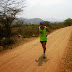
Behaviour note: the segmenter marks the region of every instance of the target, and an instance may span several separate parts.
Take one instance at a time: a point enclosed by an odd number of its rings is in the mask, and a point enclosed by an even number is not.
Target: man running
[[[39,35],[41,44],[42,44],[43,49],[44,53],[43,54],[43,58],[45,58],[46,47],[47,37],[49,31],[47,27],[45,25],[44,27],[44,22],[42,21],[41,20],[40,25],[38,28],[37,34]]]

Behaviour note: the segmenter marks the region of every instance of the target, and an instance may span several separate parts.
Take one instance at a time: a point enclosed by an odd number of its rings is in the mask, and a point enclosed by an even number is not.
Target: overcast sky
[[[72,0],[26,0],[25,4],[26,2],[26,7],[25,7],[23,12],[20,13],[19,17],[30,18],[52,18],[61,19],[72,18]]]

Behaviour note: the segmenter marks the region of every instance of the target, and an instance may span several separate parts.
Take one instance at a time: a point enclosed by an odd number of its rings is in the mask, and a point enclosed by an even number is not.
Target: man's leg
[[[44,57],[45,57],[46,47],[46,42],[43,42],[42,45],[44,53]]]
[[[46,42],[43,42],[42,45],[44,52],[45,54],[46,50]]]

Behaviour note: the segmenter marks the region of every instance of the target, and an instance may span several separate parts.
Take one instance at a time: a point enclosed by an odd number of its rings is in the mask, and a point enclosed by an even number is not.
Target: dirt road
[[[46,59],[44,59],[42,58],[43,50],[39,41],[39,38],[37,39],[27,43],[16,48],[9,51],[9,52],[2,54],[4,55],[0,54],[0,72],[59,72],[60,61],[62,58],[67,45],[71,34],[72,28],[72,27],[66,27],[68,28],[63,28],[58,30],[54,32],[49,35],[48,34],[47,48],[46,55]]]

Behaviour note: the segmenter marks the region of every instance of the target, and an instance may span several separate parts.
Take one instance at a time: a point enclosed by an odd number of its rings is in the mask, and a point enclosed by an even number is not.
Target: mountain
[[[26,24],[40,24],[40,21],[44,21],[55,22],[63,22],[65,20],[61,20],[53,18],[41,18],[43,19],[39,18],[34,18],[30,19],[19,17],[21,18],[16,18],[14,21],[14,23],[18,21],[22,21]]]
[[[25,23],[37,24],[39,24],[41,20],[42,22],[43,20],[39,18],[34,18],[32,19],[25,19]]]
[[[41,20],[42,22],[43,20],[39,18],[37,18],[27,19],[25,18],[19,18],[17,19],[25,22],[23,23],[30,24],[39,24]]]

